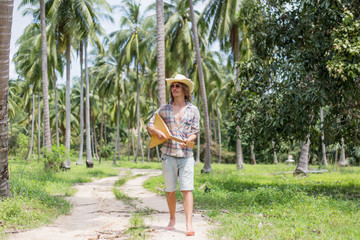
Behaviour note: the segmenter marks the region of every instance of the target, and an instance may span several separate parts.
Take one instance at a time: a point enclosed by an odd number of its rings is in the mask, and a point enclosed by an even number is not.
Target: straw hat
[[[176,74],[174,78],[167,78],[166,81],[169,86],[174,82],[179,82],[185,84],[189,87],[190,92],[191,94],[194,88],[194,83],[190,80],[192,79],[187,78],[183,75],[179,74]]]

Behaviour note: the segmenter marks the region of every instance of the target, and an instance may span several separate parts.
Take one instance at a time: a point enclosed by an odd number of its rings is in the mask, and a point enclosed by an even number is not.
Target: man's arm
[[[147,128],[148,132],[152,135],[155,135],[161,140],[167,139],[166,135],[161,131],[152,126],[148,126]]]

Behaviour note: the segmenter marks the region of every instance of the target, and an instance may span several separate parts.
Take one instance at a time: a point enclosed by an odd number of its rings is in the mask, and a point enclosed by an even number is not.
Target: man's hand
[[[160,130],[156,129],[153,127],[148,127],[148,130],[151,135],[156,135],[158,139],[162,140],[167,139],[166,135]]]
[[[154,133],[157,137],[158,139],[162,140],[167,139],[166,135],[160,130],[154,129],[155,130]]]

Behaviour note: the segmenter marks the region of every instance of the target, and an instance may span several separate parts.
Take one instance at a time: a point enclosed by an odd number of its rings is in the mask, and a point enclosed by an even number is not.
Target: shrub
[[[45,170],[51,170],[58,171],[65,160],[66,158],[66,149],[64,145],[60,145],[58,148],[56,145],[53,145],[50,151],[45,148],[43,148],[44,155],[45,157],[43,158],[44,162]]]

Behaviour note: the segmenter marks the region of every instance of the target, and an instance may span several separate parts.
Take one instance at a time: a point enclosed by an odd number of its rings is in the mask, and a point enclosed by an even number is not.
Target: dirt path
[[[129,239],[124,230],[129,227],[129,219],[136,209],[152,209],[153,213],[145,218],[145,222],[148,227],[146,239],[154,239],[159,240],[164,239],[185,239],[185,220],[182,205],[177,203],[177,222],[175,231],[166,231],[163,227],[167,225],[169,217],[165,198],[148,191],[142,187],[142,183],[152,176],[161,174],[160,170],[131,169],[133,175],[142,174],[145,175],[127,181],[126,184],[121,187],[121,191],[131,197],[137,198],[135,207],[127,205],[116,199],[112,190],[115,181],[119,179],[119,176],[101,179],[90,183],[78,184],[74,187],[78,190],[76,194],[68,199],[73,205],[72,211],[69,215],[61,216],[52,224],[39,228],[7,236],[9,240],[68,240],[72,239],[81,240],[110,239]],[[208,239],[206,236],[209,226],[200,213],[194,212],[193,223],[196,233],[195,237],[187,237],[190,239]],[[121,170],[120,176],[125,174],[125,170]]]

